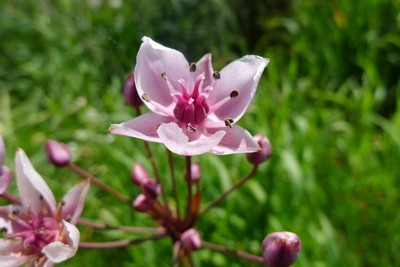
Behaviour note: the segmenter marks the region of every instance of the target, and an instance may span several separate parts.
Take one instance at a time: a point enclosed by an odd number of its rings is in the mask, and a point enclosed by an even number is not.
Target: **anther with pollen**
[[[149,102],[151,101],[150,97],[146,94],[145,93],[141,96],[144,101]]]
[[[232,121],[234,120],[229,118],[224,120],[225,124],[225,126],[230,127],[228,128],[232,128],[232,125],[234,121]]]
[[[190,124],[192,123],[188,123],[187,128],[188,126],[188,131],[192,133],[194,133],[198,130],[193,126]]]
[[[189,67],[190,71],[191,72],[195,72],[196,70],[196,64],[195,63],[191,63]]]
[[[162,72],[164,73],[161,73],[161,77],[165,80],[167,80],[167,76],[166,72]]]
[[[213,75],[214,79],[220,79],[221,77],[220,72],[216,71],[214,71]]]
[[[240,93],[236,90],[234,90],[230,93],[230,97],[233,98],[237,97],[239,94]]]

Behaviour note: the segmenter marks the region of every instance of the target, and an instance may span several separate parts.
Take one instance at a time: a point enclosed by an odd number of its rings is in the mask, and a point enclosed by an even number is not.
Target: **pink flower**
[[[78,248],[80,236],[78,229],[75,226],[81,214],[86,196],[89,189],[89,180],[76,185],[66,194],[58,206],[52,192],[44,180],[36,171],[27,157],[23,150],[19,150],[16,155],[16,170],[17,184],[20,195],[21,206],[17,205],[0,206],[0,227],[5,234],[5,238],[0,240],[0,266],[18,266],[24,263],[28,263],[37,266],[52,266],[56,263],[61,262],[75,255]]]
[[[259,151],[259,146],[248,132],[235,124],[244,114],[253,97],[262,73],[269,61],[261,57],[249,55],[237,60],[228,65],[219,72],[213,70],[211,63],[211,55],[207,54],[196,63],[190,64],[180,52],[157,43],[145,36],[137,56],[137,63],[134,71],[137,90],[139,95],[152,113],[148,113],[126,122],[112,125],[109,129],[111,133],[139,138],[148,141],[164,143],[168,149],[175,153],[185,155],[196,155],[208,152],[219,154],[244,153]]]

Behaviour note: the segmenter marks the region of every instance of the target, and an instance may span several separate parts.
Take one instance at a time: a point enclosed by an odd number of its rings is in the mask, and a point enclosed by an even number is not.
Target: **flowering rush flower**
[[[234,124],[242,117],[252,100],[262,73],[270,60],[252,55],[245,56],[229,64],[219,72],[213,70],[211,63],[211,54],[206,54],[196,63],[189,64],[181,52],[164,46],[145,36],[137,56],[137,61],[134,73],[136,87],[139,95],[152,113],[147,113],[129,121],[118,124],[113,124],[110,128],[111,133],[139,138],[148,141],[164,143],[172,152],[183,155],[196,155],[208,152],[219,154],[246,153],[258,151],[259,147],[257,143],[247,131]]]
[[[19,150],[16,154],[16,176],[21,205],[10,205],[0,207],[0,227],[3,233],[5,233],[4,239],[0,239],[0,267],[17,266],[27,262],[29,266],[43,266],[48,267],[65,260],[75,255],[79,244],[80,235],[78,230],[75,226],[81,214],[86,196],[89,189],[89,180],[76,185],[66,194],[58,206],[53,195],[53,194],[48,186],[41,176],[35,170],[23,150]]]

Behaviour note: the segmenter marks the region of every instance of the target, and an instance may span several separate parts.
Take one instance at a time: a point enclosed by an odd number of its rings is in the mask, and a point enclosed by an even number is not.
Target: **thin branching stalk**
[[[73,163],[69,163],[67,166],[74,172],[80,176],[81,177],[86,179],[89,178],[91,182],[91,183],[95,184],[102,189],[122,201],[129,204],[131,203],[131,200],[126,196],[122,194],[108,185],[92,175],[79,167]]]
[[[186,218],[186,222],[189,222],[191,218],[192,214],[191,215],[192,211],[192,183],[191,160],[191,156],[186,156],[186,175],[185,179],[187,183],[187,192],[188,190],[187,199]]]
[[[83,218],[79,218],[78,224],[100,230],[119,230],[124,232],[135,233],[151,233],[160,234],[164,232],[165,231],[161,228],[153,228],[141,227],[121,226],[114,226],[101,222],[97,222],[89,220]]]
[[[236,251],[222,246],[211,243],[204,241],[201,242],[203,248],[207,248],[216,251],[226,254],[233,255],[247,260],[253,262],[263,264],[265,264],[264,260],[262,257],[251,254],[244,252],[240,251]]]
[[[176,203],[176,207],[177,217],[180,218],[180,208],[178,195],[177,190],[176,179],[174,169],[174,165],[172,152],[169,149],[168,151],[168,159],[171,176],[172,182],[172,187],[174,198]]]
[[[158,169],[155,163],[154,157],[152,152],[150,146],[147,141],[144,141],[145,148],[147,152],[155,177],[156,181],[160,184],[161,188],[161,193],[163,200],[164,204],[165,202],[165,207],[169,210],[170,210],[166,194],[162,185]],[[137,116],[140,116],[141,114],[140,108],[138,107],[136,107]]]
[[[103,249],[118,248],[125,247],[142,243],[146,241],[148,241],[160,239],[166,236],[165,234],[157,234],[159,235],[155,235],[148,237],[129,240],[128,239],[122,240],[113,241],[105,242],[80,242],[79,247],[79,248],[84,249]]]
[[[254,165],[253,169],[244,177],[235,184],[229,189],[222,194],[216,199],[207,206],[198,216],[198,218],[199,218],[205,214],[207,212],[213,207],[220,203],[223,200],[232,192],[239,187],[250,178],[253,176],[257,169],[258,165]]]
[[[21,201],[18,197],[11,194],[7,192],[5,192],[0,196],[11,203],[18,204],[16,205],[21,205]]]

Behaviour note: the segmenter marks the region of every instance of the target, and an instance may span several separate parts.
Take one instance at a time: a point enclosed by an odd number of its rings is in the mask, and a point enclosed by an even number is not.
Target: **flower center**
[[[209,111],[209,107],[207,103],[207,98],[210,91],[212,91],[212,87],[209,86],[203,89],[202,86],[203,80],[205,79],[204,75],[199,75],[195,80],[194,87],[191,95],[184,80],[179,80],[181,87],[181,92],[174,90],[172,93],[176,100],[176,105],[173,111],[176,118],[180,121],[188,125],[195,125],[199,124],[206,118]]]
[[[17,210],[8,216],[19,226],[16,226],[20,229],[18,232],[6,234],[4,238],[22,238],[24,247],[24,254],[40,253],[43,247],[50,243],[54,241],[57,235],[58,223],[55,218],[37,215],[29,209],[27,214],[22,214]]]

